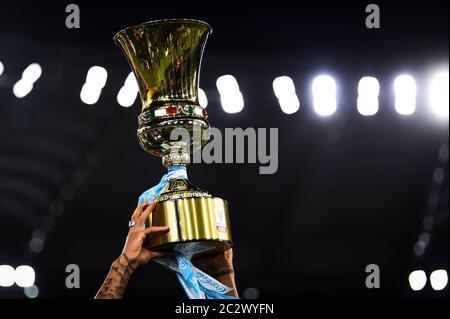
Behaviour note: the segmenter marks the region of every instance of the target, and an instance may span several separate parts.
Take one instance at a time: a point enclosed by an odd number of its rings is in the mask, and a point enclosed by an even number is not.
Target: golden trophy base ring
[[[147,223],[153,226],[169,226],[170,230],[166,233],[148,240],[148,248],[155,250],[174,250],[187,255],[198,255],[204,253],[215,251],[223,251],[231,248],[232,243],[227,201],[220,198],[214,197],[189,197],[185,198],[170,199],[158,202]]]

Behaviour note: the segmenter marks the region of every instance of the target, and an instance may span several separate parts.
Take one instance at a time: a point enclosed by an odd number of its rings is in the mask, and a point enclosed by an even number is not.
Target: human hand
[[[146,238],[154,236],[158,236],[169,231],[169,227],[165,226],[150,226],[146,228],[145,224],[149,216],[152,212],[157,203],[154,202],[150,205],[148,205],[148,201],[146,201],[139,205],[138,205],[130,220],[136,222],[134,226],[130,227],[128,235],[121,255],[126,261],[132,270],[148,263],[154,258],[164,257],[165,253],[150,250],[145,248],[144,245]]]
[[[206,272],[220,282],[225,285],[231,288],[231,291],[226,294],[232,296],[239,297],[236,286],[234,273],[233,262],[233,252],[232,248],[222,252],[216,252],[202,256],[196,257],[192,260],[195,266],[202,270]]]
[[[211,275],[211,276],[216,278],[225,275],[229,274],[233,272],[233,252],[232,248],[222,252],[215,252],[210,254],[202,255],[193,259],[193,263],[199,268]]]

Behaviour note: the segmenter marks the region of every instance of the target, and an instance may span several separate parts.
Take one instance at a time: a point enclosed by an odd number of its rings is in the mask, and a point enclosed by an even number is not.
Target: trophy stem
[[[188,148],[185,142],[175,142],[173,146],[172,144],[167,150],[162,157],[162,163],[164,167],[177,166],[185,166],[189,164],[190,162],[190,155],[188,151]]]

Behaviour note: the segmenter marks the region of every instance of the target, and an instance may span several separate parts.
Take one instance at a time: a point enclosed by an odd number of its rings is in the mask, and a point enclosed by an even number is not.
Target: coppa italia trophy
[[[138,202],[157,200],[155,210],[149,217],[148,224],[154,226],[170,226],[170,231],[157,239],[149,240],[148,247],[154,250],[167,250],[174,253],[172,257],[158,261],[176,272],[181,283],[190,298],[226,298],[225,293],[231,290],[194,267],[190,261],[191,256],[229,249],[232,245],[227,203],[226,201],[192,185],[187,178],[186,166],[190,161],[190,154],[200,149],[209,140],[208,133],[209,125],[206,111],[199,105],[198,96],[199,71],[204,47],[212,28],[205,22],[183,19],[174,19],[149,22],[126,28],[117,33],[114,38],[125,54],[137,80],[142,104],[142,111],[138,118],[139,127],[137,133],[139,142],[143,149],[152,155],[162,157],[162,164],[168,169],[168,173],[163,176],[160,183],[142,194]],[[190,139],[174,138],[172,132],[182,129],[189,133]],[[193,138],[196,132],[199,139]]]

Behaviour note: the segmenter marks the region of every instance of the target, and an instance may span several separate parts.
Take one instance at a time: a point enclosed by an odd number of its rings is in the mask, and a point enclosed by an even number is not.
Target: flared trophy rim
[[[113,38],[115,42],[119,36],[125,32],[133,29],[140,28],[151,25],[159,24],[176,23],[187,23],[198,24],[206,26],[207,28],[210,32],[212,31],[212,27],[206,22],[200,20],[187,18],[175,18],[171,19],[162,19],[149,21],[130,26],[118,31],[114,36]]]

